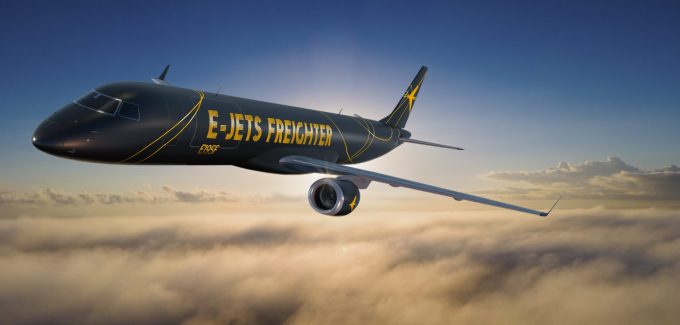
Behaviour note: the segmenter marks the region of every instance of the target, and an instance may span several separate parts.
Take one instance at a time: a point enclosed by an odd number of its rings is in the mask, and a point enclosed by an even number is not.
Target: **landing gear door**
[[[194,134],[190,143],[190,147],[197,149],[206,146],[210,146],[217,149],[234,149],[238,147],[244,136],[244,117],[241,109],[237,104],[230,102],[213,100],[205,98],[197,115],[194,122],[196,125]]]

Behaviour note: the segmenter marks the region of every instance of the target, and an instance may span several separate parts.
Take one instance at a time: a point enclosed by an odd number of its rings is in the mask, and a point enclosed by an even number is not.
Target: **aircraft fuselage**
[[[303,173],[279,163],[282,156],[299,155],[344,164],[360,163],[376,158],[396,148],[400,143],[399,138],[411,136],[406,130],[368,119],[264,102],[164,85],[136,82],[122,82],[105,85],[66,105],[39,125],[34,134],[33,142],[36,147],[51,154],[67,158],[96,162],[134,164],[232,165],[255,170],[276,173]]]

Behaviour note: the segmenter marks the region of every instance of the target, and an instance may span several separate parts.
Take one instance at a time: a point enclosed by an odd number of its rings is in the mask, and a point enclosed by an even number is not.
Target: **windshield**
[[[81,106],[103,113],[111,115],[115,115],[117,109],[121,101],[120,100],[103,94],[95,91],[93,91],[77,99],[75,103]]]

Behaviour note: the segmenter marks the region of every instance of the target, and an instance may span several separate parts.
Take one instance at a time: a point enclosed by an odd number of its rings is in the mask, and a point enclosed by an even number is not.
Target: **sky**
[[[680,22],[677,3],[645,2],[571,4],[567,2],[515,3],[424,3],[415,8],[404,2],[345,2],[337,4],[290,2],[284,4],[253,1],[237,3],[123,2],[92,4],[88,2],[54,2],[3,3],[0,66],[6,77],[0,78],[1,144],[12,153],[2,155],[0,180],[13,186],[61,186],[70,190],[89,190],[138,188],[144,184],[190,187],[200,180],[200,185],[223,189],[224,180],[238,181],[238,188],[256,192],[262,183],[308,185],[313,178],[282,178],[230,168],[138,167],[79,164],[47,156],[28,145],[33,131],[41,120],[82,93],[105,83],[123,80],[147,80],[158,75],[166,63],[172,65],[168,80],[175,85],[227,94],[335,112],[379,118],[391,110],[421,64],[431,68],[408,126],[414,137],[464,147],[461,153],[404,145],[390,155],[364,165],[371,168],[458,189],[482,189],[490,186],[477,176],[491,171],[537,170],[563,162],[578,163],[616,156],[636,167],[653,170],[680,162],[680,129],[675,125],[680,115]],[[215,182],[215,174],[222,175],[222,182]]]
[[[670,302],[678,300],[679,259],[680,141],[680,4],[676,1],[445,1],[242,2],[178,1],[28,1],[0,3],[0,147],[0,275],[0,323],[72,322],[149,323],[414,323],[438,323],[452,319],[469,324],[510,323],[671,323],[680,316]],[[130,166],[83,163],[49,156],[31,146],[31,135],[40,122],[62,106],[94,87],[120,80],[149,81],[171,63],[167,80],[173,85],[266,101],[378,119],[390,112],[421,65],[430,67],[407,125],[414,138],[463,147],[461,152],[405,144],[389,154],[357,167],[542,209],[564,195],[554,217],[538,219],[379,184],[362,191],[361,207],[345,218],[326,218],[315,213],[306,203],[307,188],[321,175],[272,175],[226,166]]]

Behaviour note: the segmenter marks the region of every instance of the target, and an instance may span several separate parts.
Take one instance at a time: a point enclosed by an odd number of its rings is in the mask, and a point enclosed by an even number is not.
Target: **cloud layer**
[[[597,201],[605,205],[609,201],[625,201],[636,207],[665,206],[680,207],[680,167],[674,166],[653,170],[644,170],[630,165],[616,157],[610,157],[603,161],[588,161],[578,164],[560,162],[557,166],[535,171],[519,171],[491,172],[481,176],[485,179],[497,181],[501,184],[495,188],[476,192],[477,194],[504,198],[508,200],[553,200],[558,196],[564,196],[565,200],[586,200]],[[278,193],[258,194],[235,194],[221,190],[198,189],[186,190],[178,189],[168,186],[163,186],[159,188],[118,193],[114,192],[70,192],[54,188],[44,188],[21,192],[14,190],[0,190],[0,206],[26,207],[37,206],[56,206],[69,207],[123,204],[212,203],[229,203],[304,202],[304,195],[291,195]],[[394,193],[390,193],[390,203],[395,200]]]
[[[563,194],[570,199],[632,200],[645,201],[680,200],[680,168],[674,165],[665,168],[654,170],[643,170],[626,163],[618,157],[610,157],[603,161],[589,161],[579,164],[572,164],[565,162],[560,162],[557,166],[535,171],[505,172],[492,172],[483,176],[488,179],[508,182],[514,184],[499,190],[486,191],[520,198],[533,199],[553,198],[558,194]]]
[[[97,204],[109,205],[114,204],[144,204],[187,203],[232,203],[244,200],[267,201],[278,201],[284,199],[284,195],[276,194],[268,196],[259,195],[250,197],[238,197],[226,191],[214,191],[201,189],[195,190],[178,190],[168,186],[163,186],[160,191],[131,191],[123,193],[105,192],[94,193],[90,192],[81,192],[75,193],[53,188],[45,188],[23,192],[11,191],[0,191],[0,205],[39,205],[62,206],[79,206]]]
[[[69,218],[21,218],[0,220],[0,323],[38,322],[59,323],[182,323],[191,324],[228,323],[356,323],[431,324],[454,323],[478,324],[501,323],[543,324],[582,323],[673,324],[680,316],[676,303],[680,289],[680,212],[672,210],[643,210],[633,211],[584,210],[560,212],[558,217],[545,219],[498,212],[430,213],[426,214],[390,213],[361,217],[357,215],[339,219],[288,214],[266,216],[224,215],[216,216]]]

